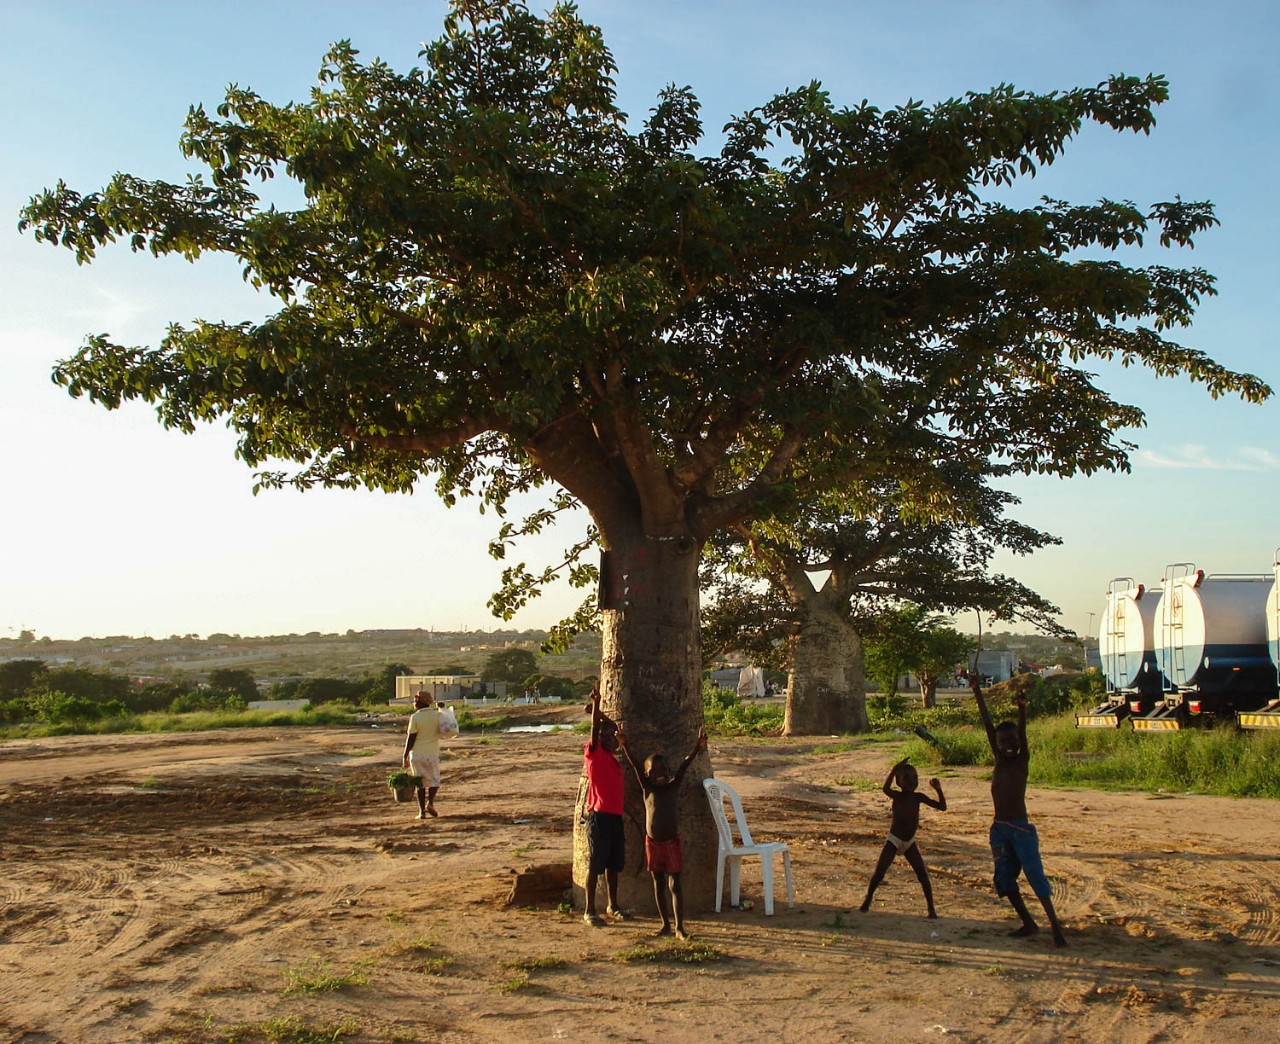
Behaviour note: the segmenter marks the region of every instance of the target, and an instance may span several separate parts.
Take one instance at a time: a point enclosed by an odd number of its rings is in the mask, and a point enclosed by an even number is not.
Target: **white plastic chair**
[[[795,907],[789,848],[785,842],[770,842],[762,843],[753,841],[738,794],[728,784],[713,778],[704,778],[703,784],[717,828],[718,842],[715,910],[720,913],[725,865],[729,865],[731,906],[739,904],[740,890],[741,862],[745,857],[757,856],[761,859],[765,915],[774,915],[774,855],[780,853],[783,860],[788,906]],[[725,811],[724,802],[727,797],[730,802],[741,843],[735,845],[733,830]]]

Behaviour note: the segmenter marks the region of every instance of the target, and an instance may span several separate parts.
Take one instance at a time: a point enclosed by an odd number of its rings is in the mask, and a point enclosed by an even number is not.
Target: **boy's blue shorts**
[[[1043,870],[1036,829],[1027,819],[1010,821],[996,821],[991,825],[989,838],[994,861],[994,887],[999,896],[1006,897],[1017,891],[1017,879],[1020,872],[1025,875],[1028,884],[1036,895],[1043,899],[1051,896],[1051,886]]]

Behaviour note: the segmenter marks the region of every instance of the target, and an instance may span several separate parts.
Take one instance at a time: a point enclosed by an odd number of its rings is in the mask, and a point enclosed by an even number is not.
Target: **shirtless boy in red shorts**
[[[646,864],[653,881],[655,903],[663,925],[655,934],[659,936],[671,934],[673,917],[675,936],[682,941],[688,938],[684,928],[683,899],[680,875],[683,868],[682,846],[678,833],[678,804],[679,786],[688,768],[698,753],[707,747],[705,728],[700,728],[694,747],[673,776],[663,755],[654,753],[646,759],[643,770],[635,764],[628,747],[621,726],[616,732],[619,746],[635,774],[643,793],[646,807]],[[671,899],[669,912],[666,894],[669,889]]]

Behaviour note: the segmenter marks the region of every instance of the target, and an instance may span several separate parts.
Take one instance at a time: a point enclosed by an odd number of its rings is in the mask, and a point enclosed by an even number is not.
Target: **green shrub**
[[[488,717],[482,718],[475,715],[467,707],[455,710],[455,715],[458,722],[460,732],[488,732],[500,730],[507,727],[511,720],[509,716]]]
[[[7,724],[15,724],[20,722],[33,720],[35,713],[29,700],[23,697],[18,697],[0,702],[0,723]]]
[[[1045,679],[1039,679],[1027,690],[1028,710],[1031,715],[1054,714],[1071,709],[1091,707],[1101,702],[1106,690],[1105,680],[1099,670],[1092,669],[1079,673],[1055,675]]]
[[[703,700],[704,719],[707,729],[728,735],[770,735],[780,733],[784,719],[784,708],[783,703],[743,705],[734,691],[719,688],[704,681],[702,693]]]
[[[87,723],[97,721],[103,717],[102,706],[93,700],[85,697],[67,695],[59,692],[45,693],[36,700],[44,719],[55,725]]]
[[[244,699],[238,694],[214,688],[186,691],[173,700],[168,707],[169,713],[180,714],[201,711],[243,711],[247,707]]]

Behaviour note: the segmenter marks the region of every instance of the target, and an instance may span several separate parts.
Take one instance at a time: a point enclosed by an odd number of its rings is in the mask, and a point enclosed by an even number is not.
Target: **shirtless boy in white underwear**
[[[921,805],[926,804],[940,811],[946,811],[946,801],[939,780],[935,778],[929,781],[937,796],[936,800],[917,790],[919,781],[917,770],[904,759],[892,767],[886,778],[882,790],[892,801],[892,817],[890,831],[874,871],[864,900],[860,908],[861,912],[867,912],[875,892],[895,856],[902,853],[915,872],[922,886],[930,919],[937,919],[929,876],[916,841]],[[895,791],[891,785],[896,779],[899,789]]]

